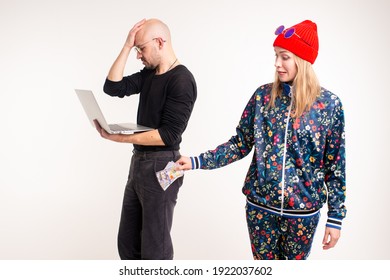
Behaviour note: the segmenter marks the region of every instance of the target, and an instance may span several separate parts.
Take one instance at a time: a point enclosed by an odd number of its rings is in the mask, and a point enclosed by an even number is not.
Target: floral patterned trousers
[[[253,204],[247,203],[246,210],[247,221],[253,256],[255,260],[263,259],[267,260],[278,259],[285,259],[304,260],[309,256],[314,236],[320,217],[319,211],[311,215],[305,216],[287,216],[273,213],[262,208],[257,207]]]

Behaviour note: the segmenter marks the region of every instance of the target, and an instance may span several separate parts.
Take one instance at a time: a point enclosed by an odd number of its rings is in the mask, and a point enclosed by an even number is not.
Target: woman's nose
[[[281,67],[280,59],[276,58],[275,61],[274,65],[276,68]]]

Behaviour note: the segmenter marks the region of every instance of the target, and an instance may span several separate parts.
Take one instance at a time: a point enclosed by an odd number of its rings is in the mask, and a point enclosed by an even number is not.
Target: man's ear
[[[164,44],[166,41],[160,37],[159,37],[155,40],[157,40],[159,44],[159,48],[161,49],[164,45]]]

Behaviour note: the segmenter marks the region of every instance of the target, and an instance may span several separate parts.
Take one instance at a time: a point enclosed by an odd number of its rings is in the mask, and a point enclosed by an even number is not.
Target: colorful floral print
[[[247,217],[247,221],[253,256],[255,260],[305,260],[309,256],[316,228],[318,224],[320,216],[320,212],[316,212],[314,215],[307,217],[290,218],[271,213],[248,203],[246,207]]]
[[[341,220],[346,216],[345,197],[346,188],[345,179],[345,143],[343,107],[339,98],[322,87],[321,93],[309,111],[299,118],[291,118],[289,111],[291,104],[291,87],[287,84],[283,84],[283,93],[281,97],[276,99],[275,107],[268,108],[272,84],[267,84],[258,88],[249,100],[236,129],[237,135],[233,136],[229,141],[199,156],[202,169],[212,169],[221,167],[243,158],[254,148],[253,159],[249,167],[242,190],[249,200],[257,204],[277,208],[281,213],[285,210],[301,211],[305,212],[319,209],[328,201],[328,221],[327,226],[341,228]]]

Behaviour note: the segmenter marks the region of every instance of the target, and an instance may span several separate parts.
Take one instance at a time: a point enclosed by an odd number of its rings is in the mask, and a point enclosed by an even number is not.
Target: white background
[[[322,85],[338,95],[344,104],[346,119],[347,155],[347,216],[337,248],[324,252],[321,245],[326,213],[325,207],[309,259],[315,260],[334,259],[344,260],[390,259],[389,226],[387,212],[390,193],[388,180],[389,136],[389,93],[388,78],[389,56],[389,16],[390,2],[386,0],[269,1],[251,0],[231,1],[214,0],[118,1],[78,0],[56,1],[0,0],[0,118],[1,122],[0,169],[0,259],[16,260],[23,259],[65,260],[70,259],[117,260],[116,238],[123,193],[133,146],[111,142],[101,138],[89,123],[73,88],[93,89],[109,122],[135,121],[138,100],[136,96],[125,99],[115,99],[104,94],[102,88],[106,74],[121,48],[131,27],[142,18],[159,18],[168,24],[171,30],[174,48],[181,63],[187,66],[195,76],[198,87],[198,98],[181,146],[183,155],[196,155],[223,143],[233,135],[245,105],[258,86],[273,81],[274,69],[273,32],[281,23],[288,27],[308,18],[317,23],[320,43],[319,55],[314,67]],[[213,171],[191,171],[186,174],[175,212],[172,232],[176,260],[252,260],[244,212],[245,201],[241,188],[252,154],[248,157],[227,167]],[[133,53],[125,73],[130,74],[143,68]]]

